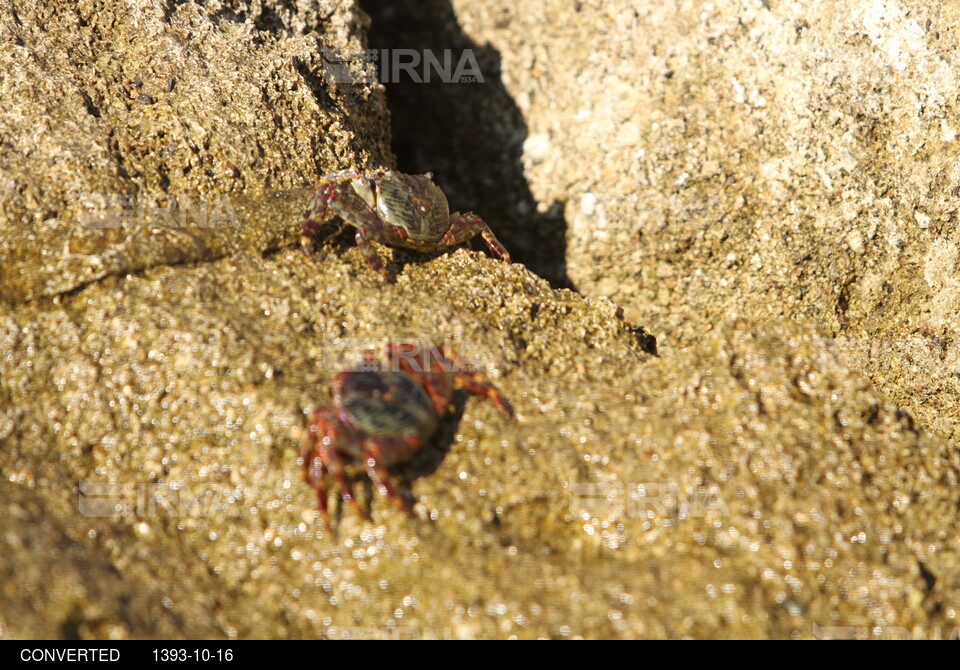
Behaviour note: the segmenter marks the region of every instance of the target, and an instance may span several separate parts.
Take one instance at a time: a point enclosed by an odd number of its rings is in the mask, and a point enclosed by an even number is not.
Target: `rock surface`
[[[329,42],[347,50],[361,47],[365,14],[331,0],[285,18],[231,8],[245,3],[130,3],[107,0],[95,2],[26,2],[4,9],[0,93],[5,101],[0,123],[0,298],[15,301],[60,293],[105,276],[157,265],[213,259],[241,250],[266,251],[293,237],[287,221],[301,209],[317,173],[341,167],[379,165],[392,160],[383,143],[387,116],[380,87],[328,86],[320,48]],[[270,219],[263,207],[292,207],[287,216]],[[322,33],[303,34],[307,26]]]
[[[815,323],[824,336],[836,338],[852,368],[866,370],[874,384],[938,433],[953,439],[960,416],[958,370],[960,169],[957,162],[957,61],[952,39],[960,18],[954,8],[914,0],[825,4],[803,1],[724,0],[708,3],[569,2],[565,0],[472,3],[467,0],[435,0],[418,13],[421,34],[439,26],[458,43],[495,55],[508,130],[499,131],[502,161],[523,181],[523,189],[507,188],[503,178],[482,194],[495,208],[530,222],[552,221],[551,229],[564,238],[564,280],[586,295],[611,297],[632,321],[654,329],[664,350],[693,344],[720,319],[734,313],[755,318],[790,318]],[[457,121],[467,139],[491,123],[472,104]],[[563,211],[560,222],[537,213]]]
[[[839,64],[815,86],[792,75],[807,65],[796,53],[844,30],[842,18],[795,3],[714,3],[712,14],[693,4],[634,13],[631,3],[418,3],[409,17],[372,4],[373,24],[349,2],[274,3],[36,3],[2,11],[1,86],[15,104],[0,125],[0,278],[0,571],[0,635],[13,638],[756,637],[950,636],[960,608],[959,453],[932,410],[951,420],[948,373],[934,389],[926,360],[894,371],[896,347],[881,347],[866,366],[856,357],[888,336],[909,343],[907,325],[928,323],[920,281],[940,288],[938,336],[949,361],[954,260],[945,199],[912,238],[899,214],[919,170],[949,169],[925,116],[911,141],[928,143],[922,165],[902,130],[885,135],[893,147],[881,169],[865,112],[837,117],[854,93],[882,84],[931,94],[915,66],[885,79]],[[522,263],[506,265],[469,249],[426,255],[390,251],[400,280],[384,285],[345,235],[330,235],[323,263],[311,264],[295,246],[310,180],[332,169],[392,164],[383,87],[375,82],[344,84],[325,79],[321,44],[360,49],[368,24],[427,45],[478,45],[486,83],[392,88],[395,142],[403,170],[435,169],[456,208],[480,211]],[[458,396],[434,440],[394,475],[418,517],[408,520],[368,487],[357,487],[372,524],[335,504],[336,535],[324,531],[296,462],[300,429],[353,353],[398,338],[449,343],[487,372],[518,412],[510,421],[481,399]],[[851,63],[919,63],[902,37],[915,11],[842,43]],[[824,140],[822,161],[777,153],[778,141],[807,146],[790,107],[802,99]],[[221,218],[170,224],[186,199],[230,204]],[[886,319],[870,309],[866,277],[890,271]],[[882,89],[859,102],[908,123],[918,108],[892,110]],[[89,194],[129,195],[118,210],[91,205]],[[644,199],[660,195],[667,208],[638,220]],[[837,145],[874,148],[847,164]],[[927,239],[926,273],[907,269]],[[663,350],[655,357],[649,332],[634,324],[654,325]],[[412,89],[426,106],[416,133]],[[950,20],[935,14],[923,39]],[[469,120],[490,119],[484,135]],[[450,118],[430,127],[437,108]],[[866,212],[845,220],[845,206]]]

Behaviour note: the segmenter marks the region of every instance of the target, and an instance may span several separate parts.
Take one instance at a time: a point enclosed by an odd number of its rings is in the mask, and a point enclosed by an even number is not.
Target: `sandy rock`
[[[236,11],[233,3],[130,3],[109,1],[19,3],[4,10],[0,89],[5,108],[0,123],[0,297],[12,301],[54,295],[99,278],[156,265],[217,258],[241,249],[266,251],[294,239],[295,231],[285,223],[302,206],[317,173],[349,166],[380,165],[392,159],[384,141],[386,113],[380,85],[330,85],[321,52],[325,43],[347,50],[360,48],[365,15],[338,2],[308,3],[313,9],[264,17],[259,1]],[[272,209],[289,207],[287,215],[264,226],[263,201],[273,199]]]
[[[457,0],[430,2],[436,13],[454,15],[456,41],[495,57],[497,77],[489,87],[511,129],[492,133],[499,139],[516,137],[499,158],[508,175],[522,175],[524,189],[509,188],[505,176],[475,199],[504,200],[490,209],[515,213],[520,238],[531,225],[565,241],[552,255],[565,260],[561,275],[542,259],[532,262],[544,274],[588,295],[607,296],[623,307],[627,318],[657,331],[663,350],[696,342],[710,325],[731,314],[804,320],[844,342],[854,367],[864,360],[871,379],[929,427],[952,438],[960,415],[955,358],[958,325],[956,249],[960,175],[955,158],[956,122],[951,111],[958,76],[949,39],[958,21],[956,13],[933,4],[909,1],[832,4],[731,0],[709,3],[568,2],[564,0],[477,3]],[[462,109],[458,125],[472,136],[488,126],[489,113],[479,104]],[[537,215],[560,208],[560,219]]]
[[[0,87],[23,89],[1,121],[0,177],[13,186],[0,199],[0,277],[7,302],[0,316],[0,573],[0,635],[5,637],[122,638],[860,637],[951,636],[960,600],[960,521],[956,504],[960,451],[900,405],[944,403],[923,355],[950,362],[950,347],[885,348],[864,362],[858,338],[899,337],[922,324],[949,332],[957,245],[943,232],[947,201],[906,209],[901,201],[921,188],[906,147],[931,128],[924,117],[912,135],[859,133],[886,113],[909,121],[918,108],[885,109],[886,86],[907,88],[931,26],[878,7],[819,18],[795,3],[633,11],[618,3],[418,3],[410,15],[374,6],[372,24],[349,3],[298,3],[40,4],[6,10]],[[368,25],[374,36],[435,48],[476,48],[486,82],[390,87],[396,147],[405,171],[435,170],[454,207],[481,212],[520,262],[509,265],[465,248],[427,255],[378,248],[399,276],[384,284],[346,235],[324,234],[320,263],[309,262],[296,245],[309,182],[331,169],[391,164],[383,91],[376,81],[344,83],[324,79],[321,42],[362,49]],[[297,462],[301,430],[314,407],[330,403],[330,382],[358,353],[396,339],[448,344],[482,368],[517,410],[512,420],[481,399],[458,394],[432,441],[392,474],[417,517],[408,520],[358,477],[357,492],[373,523],[332,500],[336,534],[325,531]],[[130,221],[92,226],[82,193],[227,197],[235,213],[226,226]],[[825,57],[823,81],[838,81],[834,103],[820,79],[804,79],[803,40],[842,34],[851,20],[864,27],[869,43],[836,42],[853,63],[884,58],[887,77],[854,76]],[[901,270],[890,257],[890,231],[923,262]],[[187,130],[172,143],[161,134],[176,118]],[[805,122],[792,116],[801,99],[817,105]],[[669,205],[636,219],[651,196]],[[911,313],[929,294],[939,313]],[[893,356],[912,355],[916,368],[892,367]],[[873,387],[895,379],[896,402]],[[155,45],[180,45],[175,65]],[[889,301],[864,318],[869,295]],[[804,122],[825,136],[814,148]],[[863,96],[855,115],[848,106],[854,89]],[[927,395],[906,390],[920,380]]]

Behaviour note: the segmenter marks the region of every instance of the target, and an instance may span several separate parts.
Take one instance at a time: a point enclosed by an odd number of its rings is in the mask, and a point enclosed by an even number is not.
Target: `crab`
[[[472,212],[450,214],[448,202],[442,191],[432,180],[432,174],[410,175],[390,169],[381,169],[368,173],[348,170],[327,174],[320,178],[316,191],[304,216],[301,231],[301,244],[306,254],[315,261],[313,241],[319,227],[331,218],[337,217],[357,229],[355,237],[359,249],[369,264],[389,281],[396,279],[385,268],[369,240],[374,240],[390,246],[428,252],[461,244],[480,234],[494,256],[509,263],[510,255],[484,221]]]
[[[333,384],[333,406],[321,406],[315,410],[303,435],[301,453],[298,462],[302,468],[305,481],[315,489],[317,508],[326,528],[332,532],[327,505],[327,474],[333,477],[342,499],[368,522],[371,516],[360,508],[344,466],[346,460],[355,459],[361,461],[371,482],[388,499],[410,517],[413,513],[389,482],[386,469],[409,459],[435,432],[442,416],[446,413],[455,390],[464,389],[492,401],[508,416],[513,416],[512,406],[482,374],[475,372],[447,347],[421,346],[415,343],[391,343],[385,346],[387,366],[378,365],[372,355],[365,356],[364,363],[356,369],[338,373]]]

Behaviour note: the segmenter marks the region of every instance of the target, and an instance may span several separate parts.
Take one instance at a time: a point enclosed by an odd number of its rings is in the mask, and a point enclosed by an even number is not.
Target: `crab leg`
[[[310,258],[314,260],[314,249],[313,240],[320,226],[330,219],[336,216],[343,218],[346,211],[361,214],[371,206],[367,199],[373,200],[373,191],[362,174],[354,170],[344,170],[339,172],[324,175],[319,179],[317,189],[304,215],[304,219],[301,228],[301,246]],[[363,221],[353,224],[358,226],[377,222],[376,217],[372,213]],[[340,188],[352,180],[353,188]]]
[[[353,492],[352,485],[346,473],[343,460],[333,445],[331,440],[331,445],[324,445],[321,449],[321,457],[325,462],[329,472],[333,475],[334,479],[338,486],[339,492],[343,501],[351,505],[354,510],[363,518],[368,521],[373,521],[367,511],[361,509],[357,500]]]
[[[369,514],[361,509],[352,489],[352,485],[346,473],[343,460],[337,449],[337,441],[342,438],[337,429],[342,430],[342,426],[338,425],[336,415],[328,409],[321,409],[314,413],[301,454],[306,480],[317,489],[318,509],[326,527],[331,530],[327,508],[327,492],[324,475],[326,470],[334,478],[343,501],[349,503],[358,514],[367,520],[371,520]],[[322,429],[322,437],[317,438]],[[349,435],[343,437],[349,439]]]
[[[304,432],[302,440],[303,440],[299,462],[303,470],[304,481],[315,487],[315,482],[322,480],[324,473],[322,463],[318,458],[313,458],[313,448],[316,442],[316,435],[319,421],[322,421],[323,410],[317,410],[314,414],[308,427]]]
[[[460,357],[447,347],[443,347],[443,355],[451,364],[450,368],[453,372],[454,386],[459,389],[463,388],[473,393],[489,399],[495,403],[499,408],[509,416],[513,416],[514,412],[509,402],[499,394],[498,390],[490,383],[482,373],[476,372],[470,372],[470,366],[463,361]]]
[[[511,263],[510,256],[505,247],[501,244],[487,224],[478,216],[472,212],[461,213],[454,213],[450,220],[450,227],[440,243],[441,247],[452,246],[470,240],[478,234],[482,237],[493,255],[504,262]]]
[[[436,346],[430,346],[421,350],[418,344],[411,343],[389,343],[386,348],[386,354],[391,363],[391,369],[399,369],[417,379],[430,398],[439,417],[446,411],[450,400],[449,395],[450,385],[448,373],[453,369],[452,364]]]
[[[383,439],[371,440],[366,441],[364,461],[367,474],[371,481],[381,494],[391,501],[397,508],[408,516],[413,517],[413,513],[390,483],[386,469],[380,464],[373,452],[380,452],[384,450],[391,450],[397,447],[403,449],[405,445],[394,445],[398,440]]]
[[[393,282],[395,279],[384,267],[382,262],[376,251],[370,243],[370,239],[366,228],[358,228],[355,238],[359,249],[363,256],[375,271],[382,275],[389,281]]]
[[[325,471],[322,458],[315,448],[317,440],[317,433],[320,426],[325,426],[324,439],[331,437],[335,434],[334,422],[336,418],[327,410],[322,409],[315,412],[305,433],[300,459],[303,468],[304,480],[310,484],[316,491],[317,507],[326,528],[332,532],[327,505],[327,489],[325,481]]]
[[[481,372],[473,372],[474,367],[468,364],[448,347],[426,347],[421,350],[415,344],[412,349],[407,343],[389,343],[386,348],[386,354],[392,365],[418,379],[433,402],[438,415],[442,415],[446,410],[449,402],[451,379],[455,389],[465,389],[473,393],[490,399],[505,413],[512,416],[514,412],[508,401],[501,396],[498,391]]]
[[[311,260],[315,260],[313,240],[320,226],[324,223],[329,202],[334,196],[336,185],[327,183],[319,186],[307,209],[304,213],[304,220],[301,227],[301,245],[304,251]]]

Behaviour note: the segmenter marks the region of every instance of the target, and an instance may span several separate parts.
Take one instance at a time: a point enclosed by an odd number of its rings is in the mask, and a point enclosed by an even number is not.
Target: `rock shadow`
[[[528,131],[520,110],[502,82],[500,53],[491,45],[478,45],[463,33],[449,0],[361,0],[361,6],[372,18],[368,44],[379,59],[380,80],[385,84],[392,121],[393,148],[400,170],[410,173],[432,172],[455,210],[473,211],[485,219],[515,259],[552,283],[554,288],[574,288],[567,274],[566,243],[567,226],[561,201],[539,211],[523,173],[522,150]],[[452,77],[461,62],[464,79]],[[431,55],[442,67],[426,66]],[[474,64],[478,66],[480,75],[473,80]],[[411,64],[407,69],[399,68],[397,64]]]

